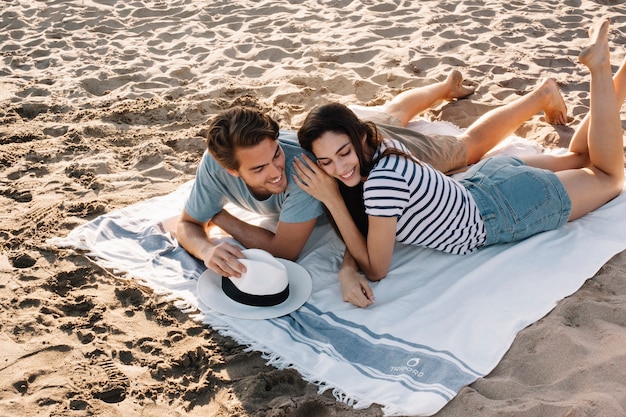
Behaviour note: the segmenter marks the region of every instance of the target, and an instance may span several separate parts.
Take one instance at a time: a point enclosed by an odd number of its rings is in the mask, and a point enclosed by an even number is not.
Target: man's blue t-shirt
[[[208,151],[205,151],[196,173],[196,177],[185,207],[188,214],[199,222],[208,222],[229,202],[239,207],[259,214],[278,216],[279,222],[292,223],[299,223],[308,221],[318,217],[323,213],[321,203],[301,189],[292,179],[294,173],[292,163],[294,159],[304,152],[297,143],[295,132],[281,130],[278,139],[285,155],[285,168],[288,184],[286,190],[282,193],[273,195],[262,201],[255,198],[241,178],[231,175],[215,161]]]

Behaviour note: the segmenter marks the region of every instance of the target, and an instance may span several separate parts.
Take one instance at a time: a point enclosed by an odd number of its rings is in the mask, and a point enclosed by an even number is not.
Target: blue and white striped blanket
[[[554,231],[541,234],[519,243],[490,247],[466,256],[449,255],[425,249],[397,245],[391,270],[385,279],[373,285],[377,303],[366,309],[360,309],[342,301],[336,274],[344,247],[328,225],[318,226],[298,262],[309,271],[313,279],[313,295],[300,310],[281,318],[257,321],[232,318],[212,311],[198,300],[195,282],[205,267],[179,246],[166,229],[166,225],[179,211],[190,188],[189,183],[169,195],[151,199],[104,215],[74,230],[66,238],[55,238],[50,242],[60,247],[73,247],[85,250],[101,264],[140,281],[158,292],[170,294],[173,302],[196,319],[265,354],[270,364],[279,367],[294,367],[307,380],[319,385],[321,391],[331,388],[338,399],[359,408],[375,403],[382,405],[385,415],[432,415],[450,401],[462,387],[487,374],[498,364],[520,330],[547,314],[558,301],[574,292],[615,254],[626,248],[626,193],[595,212]],[[255,217],[248,213],[239,213],[250,221]]]

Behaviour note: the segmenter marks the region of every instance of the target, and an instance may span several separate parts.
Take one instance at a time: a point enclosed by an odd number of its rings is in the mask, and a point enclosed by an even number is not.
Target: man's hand
[[[241,277],[242,273],[246,271],[245,266],[237,260],[245,257],[238,246],[224,242],[216,245],[210,241],[207,235],[207,228],[209,224],[206,222],[198,222],[190,216],[184,210],[177,225],[176,233],[176,237],[179,242],[191,255],[204,262],[205,266],[222,276],[230,276]]]
[[[206,267],[212,270],[221,276],[240,278],[246,271],[246,267],[237,259],[245,258],[245,257],[238,246],[223,242],[216,246],[208,247],[201,255],[201,259],[203,260]]]

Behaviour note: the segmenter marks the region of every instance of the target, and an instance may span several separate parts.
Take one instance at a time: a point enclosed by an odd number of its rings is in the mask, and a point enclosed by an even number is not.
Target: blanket
[[[313,293],[302,308],[286,316],[265,320],[236,319],[213,311],[199,300],[196,286],[198,278],[205,269],[203,264],[188,254],[170,234],[171,224],[182,208],[192,183],[187,183],[172,193],[105,214],[75,229],[66,237],[53,239],[49,242],[59,247],[71,247],[87,251],[99,264],[137,280],[159,293],[168,294],[173,303],[199,321],[263,354],[270,364],[279,368],[293,367],[307,380],[318,385],[321,392],[331,389],[336,398],[356,408],[365,408],[374,403],[381,405],[385,415],[424,416],[435,414],[465,386],[486,375],[498,364],[519,331],[546,315],[562,299],[572,294],[613,256],[626,248],[626,193],[601,208],[556,230],[539,234],[521,242],[484,248],[469,255],[459,256],[403,245],[396,245],[390,272],[386,278],[372,285],[376,299],[375,305],[361,309],[343,301],[336,276],[344,247],[330,226],[324,223],[317,225],[298,262],[312,274]],[[228,207],[243,219],[258,224],[271,224],[271,220]]]

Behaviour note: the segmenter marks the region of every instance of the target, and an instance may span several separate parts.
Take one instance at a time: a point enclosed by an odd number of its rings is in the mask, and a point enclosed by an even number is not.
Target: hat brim
[[[278,258],[276,259],[286,267],[289,284],[289,297],[283,302],[274,306],[265,306],[261,307],[245,305],[237,302],[228,297],[221,288],[221,276],[211,270],[206,270],[198,279],[197,288],[200,300],[210,308],[220,313],[234,317],[246,319],[267,319],[279,317],[290,313],[301,307],[310,297],[312,290],[312,278],[306,269],[294,262]]]

